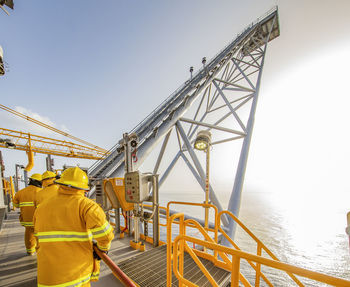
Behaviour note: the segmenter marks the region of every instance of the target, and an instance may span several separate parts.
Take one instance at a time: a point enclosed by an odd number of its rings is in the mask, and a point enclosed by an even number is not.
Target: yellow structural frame
[[[99,160],[104,158],[106,154],[99,149],[93,148],[78,144],[63,140],[46,137],[19,131],[2,128],[0,128],[0,136],[1,136],[7,139],[10,139],[15,146],[10,146],[3,142],[0,143],[0,147],[7,148],[13,148],[18,150],[22,150],[27,152],[29,157],[31,152],[54,155],[59,156],[76,158],[89,159]],[[29,163],[31,161],[29,158]]]
[[[94,150],[98,150],[100,153],[104,154],[108,151],[88,142],[78,138],[60,130],[53,127],[49,125],[39,121],[33,118],[23,114],[10,108],[0,104],[0,108],[13,114],[24,119],[43,127],[50,130],[72,139],[79,142],[83,143],[85,145],[89,146]]]

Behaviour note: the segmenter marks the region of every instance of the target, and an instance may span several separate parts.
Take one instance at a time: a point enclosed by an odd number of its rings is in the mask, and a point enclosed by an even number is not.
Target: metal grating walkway
[[[166,244],[148,251],[141,253],[118,264],[118,265],[123,271],[128,276],[141,287],[155,287],[166,286],[166,269],[167,265],[166,258],[167,253]],[[185,278],[202,287],[211,286],[210,282],[207,279],[189,254],[185,253],[184,262],[184,268]],[[227,286],[230,281],[231,273],[216,266],[210,261],[199,257],[200,260],[220,286]],[[178,286],[178,280],[173,273],[172,280],[172,286]]]

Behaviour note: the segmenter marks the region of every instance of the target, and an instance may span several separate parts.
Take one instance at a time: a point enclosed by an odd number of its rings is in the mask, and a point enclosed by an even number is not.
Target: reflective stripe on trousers
[[[27,227],[33,227],[34,226],[33,222],[20,222],[22,226]]]
[[[36,246],[36,241],[34,235],[34,228],[32,227],[25,227],[25,235],[24,237],[26,249],[27,253],[33,253],[37,250],[35,248]]]
[[[38,287],[79,287],[89,282],[91,277],[91,274],[88,275],[75,280],[68,282],[55,285],[45,285],[38,283]]]
[[[34,206],[34,202],[20,202],[19,205],[19,207],[32,206]]]

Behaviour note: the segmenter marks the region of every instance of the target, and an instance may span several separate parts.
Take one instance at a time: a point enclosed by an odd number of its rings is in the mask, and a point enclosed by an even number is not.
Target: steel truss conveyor
[[[133,129],[128,134],[135,133],[139,140],[137,148],[137,156],[138,160],[134,165],[135,170],[141,165],[155,148],[163,140],[153,171],[160,174],[159,186],[161,186],[172,170],[179,158],[182,158],[204,191],[205,189],[205,172],[192,146],[198,128],[209,130],[213,133],[213,145],[235,141],[241,141],[241,150],[237,167],[231,196],[228,209],[237,216],[239,210],[241,195],[249,148],[253,129],[254,119],[266,50],[268,42],[279,36],[278,12],[276,7],[250,25],[208,63],[203,59],[203,68],[196,73]],[[110,151],[109,155],[104,159],[95,163],[89,170],[89,174],[93,181],[94,186],[91,193],[96,192],[97,197],[101,191],[101,180],[110,177],[122,177],[124,173],[124,156],[121,139]],[[160,164],[169,158],[163,155],[169,147],[179,149],[170,163],[166,163],[167,167],[163,172],[159,171]],[[211,185],[210,188],[210,200],[221,211],[222,207]],[[227,227],[234,235],[234,224],[228,220],[222,220]],[[171,131],[175,129],[175,136],[171,136]],[[170,138],[175,138],[174,143],[170,143]]]

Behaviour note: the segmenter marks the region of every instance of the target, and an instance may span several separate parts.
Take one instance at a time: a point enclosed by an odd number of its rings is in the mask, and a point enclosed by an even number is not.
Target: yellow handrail
[[[215,205],[203,203],[186,202],[174,201],[169,201],[167,205],[166,212],[166,217],[168,220],[170,213],[170,205],[175,204],[179,205],[183,205],[200,206],[206,208],[213,208],[215,212],[215,225],[214,229],[208,228],[204,228],[208,231],[211,231],[215,233],[215,237],[217,241],[218,231],[217,225],[218,215],[218,209]]]
[[[183,277],[183,273],[184,251],[188,252],[206,277],[213,286],[218,286],[211,275],[198,258],[196,254],[197,250],[193,249],[188,246],[187,242],[191,242],[217,252],[224,261],[219,260],[212,255],[206,255],[208,259],[213,261],[215,265],[224,266],[231,271],[231,286],[238,287],[240,281],[245,286],[252,286],[240,272],[240,262],[242,258],[248,261],[246,262],[251,262],[257,272],[261,272],[259,267],[262,265],[284,271],[296,278],[295,275],[304,277],[313,280],[335,286],[344,287],[350,287],[350,281],[344,279],[338,278],[284,263],[276,259],[270,259],[257,255],[252,254],[217,244],[214,239],[209,236],[204,228],[196,221],[192,219],[184,220],[184,213],[179,213],[167,218],[167,282],[167,286],[171,286],[172,280],[172,270],[179,281],[179,286],[198,286]],[[201,232],[205,239],[203,240],[186,235],[186,227],[190,224],[196,227]],[[177,218],[180,227],[179,234],[172,243],[172,233],[171,226]],[[268,248],[254,236],[259,243],[258,253]],[[237,223],[246,229],[248,233],[252,233],[240,222],[237,218]],[[226,256],[231,255],[232,261]],[[268,285],[273,286],[270,281]],[[268,251],[270,253],[275,257],[272,252]],[[259,276],[263,277],[262,272]],[[220,215],[224,213],[223,211]]]
[[[221,225],[221,217],[223,214],[227,214],[229,216],[250,236],[257,244],[257,255],[261,256],[261,253],[262,249],[274,260],[279,261],[279,259],[260,241],[242,222],[233,214],[229,211],[225,210],[226,211],[221,211],[218,215],[218,228],[219,230],[223,235],[232,245],[236,249],[240,250],[240,249],[226,233],[222,228]],[[252,267],[256,270],[255,286],[258,287],[260,286],[260,277],[262,277],[266,283],[270,286],[273,286],[271,282],[261,273],[259,264],[255,265],[248,261],[251,267]],[[294,274],[287,273],[293,280],[297,285],[302,287],[304,286],[300,281],[300,280],[293,275]]]
[[[239,276],[238,276],[240,268],[240,260],[243,259],[249,260],[269,267],[281,270],[287,272],[292,273],[295,275],[311,279],[312,280],[334,286],[341,287],[350,287],[350,281],[344,279],[338,278],[317,272],[298,267],[275,260],[266,258],[245,252],[227,247],[214,243],[202,240],[192,237],[184,235],[178,235],[173,242],[174,260],[179,256],[178,251],[178,244],[185,244],[186,241],[195,243],[200,245],[205,246],[209,249],[216,250],[231,255],[233,259],[232,263],[231,286],[238,287],[239,279],[238,281]],[[182,284],[186,279],[178,277]],[[175,275],[181,275],[178,271],[174,269]],[[183,214],[175,214],[174,216],[180,215],[180,221]],[[175,262],[172,266],[176,267]],[[193,286],[198,286],[194,284]]]
[[[188,227],[188,223],[192,223],[201,233],[205,238],[207,242],[217,243],[217,239],[215,242],[208,234],[205,230],[206,229],[202,226],[196,221],[192,219],[189,219],[184,221],[185,228],[187,225]],[[206,256],[207,258],[210,257],[215,265],[219,265],[220,259],[219,261],[217,255],[219,252],[220,257],[223,259],[226,264],[230,265],[231,263],[230,259],[228,257],[225,253],[214,250],[214,256]],[[240,272],[239,277],[240,279],[244,285],[245,286],[251,286],[251,285],[245,277]],[[206,277],[208,278],[208,274],[209,276],[210,274],[205,268],[205,272],[202,270]],[[187,252],[191,254],[191,253],[194,254],[192,250],[190,252],[187,250],[187,246],[189,248],[187,244],[185,244],[186,250]]]
[[[171,265],[173,257],[172,246],[172,229],[171,231],[172,222],[177,218],[179,218],[180,224],[180,226],[184,226],[183,224],[184,218],[184,214],[182,213],[178,213],[173,215],[169,218],[167,215],[167,287],[171,287],[172,283],[172,270]],[[184,235],[184,229],[180,229],[180,234]],[[183,260],[183,258],[181,262],[180,263],[180,267]],[[181,286],[183,285],[178,285]]]
[[[177,259],[173,254],[172,237],[172,230],[171,228],[176,218],[179,218],[179,232],[181,236],[186,234],[185,228],[191,223],[199,230],[206,239],[212,242],[216,242],[208,234],[205,229],[196,221],[192,219],[184,220],[184,213],[173,214],[170,218],[167,216],[167,286],[171,286],[172,280],[171,274],[172,269],[171,268],[172,262],[178,266]],[[188,247],[187,243],[179,246],[182,251],[181,254],[183,254],[185,247],[187,252],[191,252],[195,256],[194,259],[197,264],[211,283],[213,284],[213,278],[207,270],[202,264],[192,250]],[[214,255],[206,255],[213,261],[218,263],[217,254],[219,253],[226,263],[230,262],[229,258],[223,253],[218,251],[214,250]],[[240,273],[240,278],[245,287],[251,286],[246,278]],[[184,258],[181,256],[179,262],[180,273],[183,274],[183,264]],[[185,279],[186,286],[197,286]],[[209,207],[207,203],[202,205]],[[182,286],[181,280],[178,286]],[[203,204],[198,203],[198,206]],[[174,274],[176,269],[174,268]],[[217,236],[215,240],[217,241]]]

